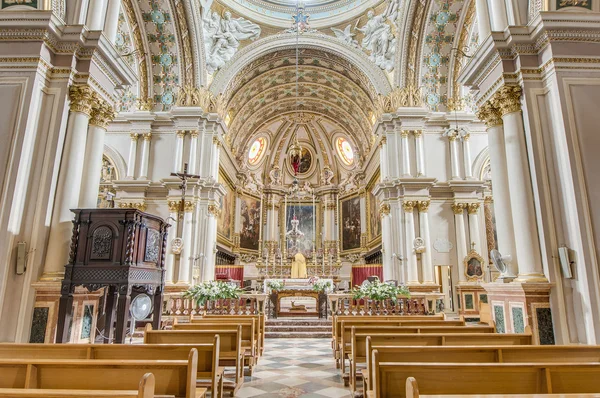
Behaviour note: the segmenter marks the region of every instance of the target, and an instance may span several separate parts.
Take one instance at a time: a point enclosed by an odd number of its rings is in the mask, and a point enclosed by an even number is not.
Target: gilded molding
[[[424,201],[419,201],[417,202],[418,210],[419,212],[426,213],[428,210],[430,204],[430,200],[422,200]]]
[[[481,105],[477,113],[477,117],[481,120],[485,122],[487,127],[490,128],[503,125],[502,116],[500,110],[493,105],[490,101],[486,101],[485,103]]]
[[[480,206],[480,203],[474,202],[476,203],[468,203],[467,206],[468,214],[477,214],[479,210]]]
[[[145,212],[147,207],[145,203],[146,202],[120,202],[119,204],[119,208],[131,208],[136,209]]]
[[[506,85],[501,88],[496,93],[492,99],[492,103],[495,107],[499,109],[502,116],[512,113],[521,111],[521,102],[522,88],[519,86],[508,86]]]
[[[417,201],[409,201],[405,200],[402,205],[405,212],[412,212],[417,204]]]
[[[463,214],[464,209],[468,206],[467,205],[466,203],[455,203],[452,205],[452,209],[455,215],[462,214]]]
[[[83,113],[90,117],[94,103],[94,91],[87,85],[72,85],[69,89],[70,107],[70,111]]]
[[[121,4],[124,11],[131,26],[131,31],[135,48],[134,52],[138,54],[136,57],[138,60],[138,66],[140,97],[138,100],[138,109],[142,111],[148,111],[152,110],[154,106],[154,102],[149,93],[149,89],[150,81],[148,75],[148,65],[146,52],[144,49],[143,29],[142,28],[143,22],[137,20],[133,4],[133,0],[123,0]]]

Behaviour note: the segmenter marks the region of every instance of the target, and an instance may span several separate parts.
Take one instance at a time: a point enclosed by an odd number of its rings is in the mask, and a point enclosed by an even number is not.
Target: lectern
[[[129,318],[129,308],[131,300],[135,295],[143,293],[153,297],[153,328],[158,329],[160,325],[164,283],[164,270],[168,224],[159,217],[134,209],[72,209],[75,215],[68,263],[65,267],[65,275],[61,285],[56,342],[61,343],[68,342],[69,327],[73,314],[73,294],[76,286],[83,286],[92,292],[106,286],[108,293],[106,303],[106,323],[105,343],[109,340],[113,333],[113,315],[116,303],[116,328],[114,332],[114,343],[123,343]]]

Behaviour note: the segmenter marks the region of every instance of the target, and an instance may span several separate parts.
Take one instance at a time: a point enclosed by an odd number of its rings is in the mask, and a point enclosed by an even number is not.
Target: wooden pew
[[[468,334],[470,333],[445,335],[423,334],[354,334],[352,346],[354,350],[351,354],[350,365],[350,374],[354,371],[355,379],[350,378],[350,383],[356,383],[356,374],[359,364],[366,362],[366,369],[361,370],[364,386],[364,392],[372,390],[372,352],[375,347],[381,347],[380,356],[387,355],[387,351],[399,346],[405,347],[416,346],[430,346],[434,349],[438,349],[442,346],[458,346],[462,348],[466,346],[500,346],[510,348],[514,346],[532,346],[534,342],[531,330],[528,326],[525,334]],[[356,385],[351,384],[351,388],[356,389]]]
[[[439,394],[433,395],[426,395],[420,394],[418,384],[415,378],[409,377],[406,382],[406,394],[407,398],[515,398],[515,395],[509,394],[471,394],[467,395],[463,394],[457,395],[446,395],[448,394],[440,395]],[[519,398],[599,398],[600,394],[519,394]]]
[[[264,314],[244,315],[225,315],[207,314],[201,317],[207,319],[221,319],[225,320],[235,318],[252,318],[257,319],[258,332],[260,339],[260,350],[259,355],[262,356],[264,351],[265,339],[265,335],[266,319]]]
[[[420,392],[424,394],[508,394],[570,393],[600,393],[600,384],[597,380],[600,376],[600,363],[575,364],[571,363],[453,363],[414,363],[380,362],[377,350],[373,350],[373,390],[366,393],[367,397],[406,398],[405,380],[410,376],[420,381]]]
[[[191,318],[190,324],[211,324],[215,323],[230,324],[240,324],[245,325],[249,323],[252,324],[251,328],[254,338],[252,339],[246,339],[247,335],[243,335],[243,344],[251,341],[254,348],[254,354],[256,358],[255,365],[261,354],[262,345],[261,332],[261,319],[257,316],[229,316],[225,318],[211,316],[206,318]],[[182,323],[175,322],[174,325],[182,325]],[[247,332],[244,328],[243,333]]]
[[[32,389],[0,388],[0,397],[13,398],[71,398],[75,397],[98,398],[154,398],[154,393],[155,379],[152,373],[146,373],[140,381],[138,390],[83,390],[61,389]]]
[[[242,350],[241,335],[242,335],[241,326],[239,326],[234,330],[203,330],[199,331],[191,330],[152,330],[151,324],[147,324],[144,335],[144,344],[165,344],[169,345],[188,344],[206,344],[213,341],[215,335],[219,335],[220,344],[219,361],[219,366],[235,366],[235,379],[232,384],[224,382],[224,389],[231,390],[232,397],[242,385],[244,380],[243,370],[244,368],[244,351]]]
[[[219,360],[220,340],[219,335],[214,335],[211,344],[161,345],[145,344],[141,345],[85,344],[26,344],[0,343],[0,359],[75,359],[108,360],[186,360],[192,348],[196,349],[198,353],[197,368],[197,387],[206,387],[214,392],[211,396],[222,397],[224,368],[218,366]]]
[[[173,328],[174,331],[180,330],[201,331],[206,329],[213,330],[237,330],[238,326],[242,328],[242,351],[244,355],[244,365],[248,367],[249,371],[249,375],[252,375],[254,367],[258,361],[258,343],[255,337],[255,323],[253,319],[251,320],[239,321],[230,323],[214,322],[174,323]]]
[[[164,361],[160,360],[77,360],[55,359],[0,359],[0,388],[27,389],[112,390],[110,391],[135,390],[139,388],[140,379],[149,371],[155,375],[155,394],[162,396],[193,398],[205,397],[206,389],[196,387],[196,381],[198,353],[196,349],[191,349],[187,360]]]

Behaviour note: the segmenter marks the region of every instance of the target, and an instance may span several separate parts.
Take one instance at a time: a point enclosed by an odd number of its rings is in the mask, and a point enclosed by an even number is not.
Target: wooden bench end
[[[408,377],[406,381],[406,398],[418,398],[419,396],[419,390],[417,382],[415,378],[413,377]]]

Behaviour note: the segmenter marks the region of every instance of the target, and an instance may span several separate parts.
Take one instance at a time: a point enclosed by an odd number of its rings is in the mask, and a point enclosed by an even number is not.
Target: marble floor
[[[349,389],[345,387],[339,370],[335,368],[335,360],[333,359],[330,339],[303,339],[293,338],[285,339],[266,339],[264,354],[255,369],[252,377],[246,376],[243,387],[237,392],[236,397],[247,398],[251,397],[306,398],[321,398],[325,397],[338,398],[351,396]]]

